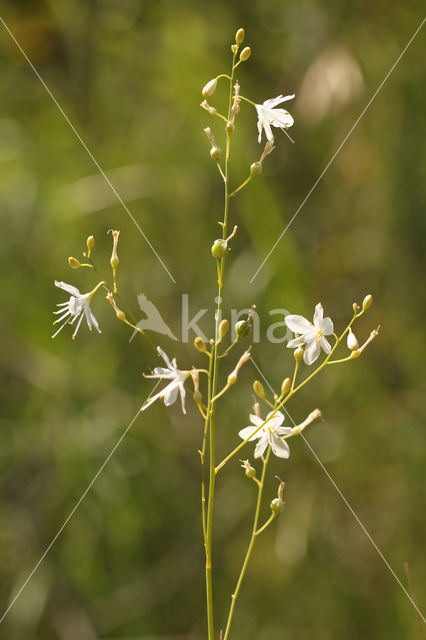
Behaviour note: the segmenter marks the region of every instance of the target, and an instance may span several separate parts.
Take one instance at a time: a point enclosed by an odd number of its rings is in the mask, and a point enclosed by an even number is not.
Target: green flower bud
[[[211,248],[211,253],[214,258],[218,259],[222,259],[226,254],[228,250],[228,248],[226,240],[220,239],[216,239],[213,244]]]
[[[218,331],[220,340],[222,340],[228,332],[229,328],[229,322],[227,319],[223,319],[220,324],[219,326],[219,330]]]
[[[241,45],[243,43],[245,36],[245,31],[243,28],[239,28],[236,33],[235,38],[235,42],[239,45]]]
[[[253,384],[253,388],[254,392],[259,398],[264,399],[265,399],[265,391],[263,386],[261,382],[257,380],[255,380]]]
[[[252,163],[250,167],[250,173],[252,177],[255,177],[261,174],[262,172],[262,164],[258,161],[253,163]]]
[[[285,503],[280,499],[278,498],[274,498],[276,499],[273,499],[270,505],[271,510],[273,514],[277,515],[281,513],[283,511]]]
[[[248,336],[251,330],[251,326],[249,322],[246,320],[241,320],[235,324],[235,331],[238,337],[240,338]]]
[[[288,393],[291,387],[291,382],[290,378],[287,378],[283,380],[281,387],[281,395],[284,396]]]
[[[370,295],[368,295],[364,298],[362,307],[363,311],[364,311],[371,307],[371,306],[373,302],[373,297],[370,293]]]
[[[205,352],[206,351],[206,347],[204,342],[200,336],[197,336],[194,340],[194,345],[197,350],[201,352]]]
[[[252,52],[250,47],[245,47],[242,51],[240,55],[240,61],[244,62],[250,58]]]
[[[294,357],[297,363],[302,361],[304,352],[303,347],[298,347],[294,352]]]
[[[95,239],[93,235],[92,235],[88,237],[86,242],[87,248],[90,250],[88,251],[92,250],[95,245]]]
[[[77,269],[81,267],[81,262],[77,259],[73,257],[69,257],[68,260],[69,266],[74,269]]]

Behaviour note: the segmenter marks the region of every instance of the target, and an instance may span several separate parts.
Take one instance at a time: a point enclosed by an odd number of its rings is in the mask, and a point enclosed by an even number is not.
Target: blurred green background
[[[2,307],[1,320],[1,610],[6,609],[153,386],[140,375],[158,364],[149,343],[131,337],[99,294],[92,306],[104,333],[91,335],[84,325],[74,343],[67,328],[52,342],[51,310],[66,298],[52,283],[58,278],[88,291],[96,282],[91,273],[68,268],[67,256],[81,257],[87,235],[96,235],[95,262],[106,270],[111,250],[110,228],[121,229],[119,280],[122,294],[136,313],[138,292],[153,300],[174,332],[180,336],[181,293],[189,293],[191,313],[208,307],[211,317],[201,323],[206,333],[212,330],[216,267],[209,253],[222,209],[222,188],[202,129],[209,124],[223,147],[222,125],[199,108],[201,87],[216,74],[227,71],[235,29],[243,25],[254,55],[237,71],[243,94],[258,102],[282,93],[297,94],[288,107],[295,119],[293,146],[278,130],[276,151],[266,160],[264,173],[232,203],[231,222],[240,226],[228,264],[225,313],[256,304],[262,321],[262,341],[253,348],[253,356],[275,389],[292,369],[292,352],[265,340],[269,309],[282,308],[309,316],[320,299],[338,329],[345,327],[353,302],[372,292],[376,302],[357,327],[360,340],[380,323],[382,332],[359,361],[328,370],[288,406],[297,423],[319,405],[326,419],[311,426],[306,437],[404,584],[404,562],[409,562],[418,603],[425,603],[424,382],[424,252],[425,114],[424,29],[420,32],[253,284],[248,282],[422,20],[423,3],[258,0],[226,2],[109,0],[4,1],[1,14],[176,279],[172,283],[2,25],[0,29],[0,186]],[[92,640],[96,638],[205,638],[203,557],[199,510],[199,449],[202,425],[192,406],[184,418],[177,404],[169,410],[157,404],[135,423],[0,627],[0,637],[12,640]],[[274,460],[266,493],[265,517],[277,486],[274,473],[286,480],[286,511],[259,540],[235,616],[233,637],[265,640],[420,638],[413,607],[302,440],[296,439],[289,461]],[[248,539],[255,490],[234,460],[218,479],[215,537],[217,625],[220,629]],[[247,364],[232,392],[219,408],[219,456],[235,446],[253,404],[251,385],[257,372]],[[243,104],[235,135],[232,177],[236,186],[260,154],[254,110]],[[150,337],[185,367],[204,363],[193,347],[154,334]],[[223,105],[225,90],[221,86],[210,102]]]

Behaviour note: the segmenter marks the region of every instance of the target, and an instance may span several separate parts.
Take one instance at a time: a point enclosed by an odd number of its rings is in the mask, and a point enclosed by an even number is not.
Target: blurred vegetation
[[[52,286],[54,278],[71,282],[85,291],[94,284],[90,273],[68,269],[67,256],[81,256],[86,236],[96,235],[95,260],[107,266],[111,247],[108,228],[121,229],[119,280],[124,296],[136,311],[139,291],[155,302],[174,332],[180,336],[181,293],[189,293],[190,310],[213,309],[216,277],[210,250],[222,204],[222,188],[201,129],[209,125],[220,140],[221,126],[199,107],[201,86],[229,66],[229,47],[237,27],[244,26],[254,55],[237,73],[244,94],[259,102],[284,92],[297,94],[292,104],[294,145],[278,133],[276,152],[266,160],[264,173],[233,204],[231,220],[240,226],[229,261],[226,308],[243,308],[255,303],[262,319],[262,340],[252,354],[276,389],[292,367],[292,353],[265,340],[269,309],[282,308],[309,316],[318,299],[340,329],[351,314],[352,303],[372,292],[376,302],[357,330],[361,339],[381,323],[381,334],[362,358],[346,366],[331,368],[288,406],[296,422],[318,405],[326,418],[305,435],[404,584],[403,564],[408,561],[419,605],[425,602],[424,385],[425,239],[424,30],[418,35],[252,285],[248,282],[422,20],[422,3],[264,0],[207,3],[133,0],[3,2],[3,17],[176,279],[174,286],[7,33],[0,27],[0,192],[2,284],[1,348],[1,607],[4,611],[152,388],[140,375],[156,364],[150,344],[131,337],[99,296],[93,306],[104,333],[91,335],[83,325],[75,343],[65,330],[51,342],[51,310],[66,297]],[[1,637],[12,639],[205,638],[203,557],[199,510],[200,418],[192,409],[183,417],[177,404],[168,411],[158,404],[137,420],[2,624]],[[289,461],[274,460],[268,496],[276,492],[275,472],[286,480],[286,511],[259,541],[235,616],[234,637],[261,640],[418,638],[415,610],[301,439],[297,439]],[[248,538],[254,493],[235,460],[218,480],[216,540],[216,612],[220,626]],[[229,400],[219,410],[219,451],[225,453],[235,445],[252,405],[251,383],[258,374],[247,365]],[[255,113],[243,104],[235,136],[233,176],[237,185],[259,154]],[[183,366],[203,363],[193,347],[151,334]],[[213,313],[202,327],[211,332]],[[219,89],[214,104],[225,97]]]

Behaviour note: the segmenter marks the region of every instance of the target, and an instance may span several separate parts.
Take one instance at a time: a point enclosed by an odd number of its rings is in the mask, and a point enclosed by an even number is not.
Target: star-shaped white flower
[[[307,365],[311,365],[320,355],[321,347],[328,355],[331,351],[331,347],[325,336],[333,334],[334,330],[332,319],[328,317],[324,318],[322,303],[317,303],[313,319],[313,324],[301,315],[286,315],[285,322],[290,330],[299,335],[295,338],[289,341],[287,345],[288,348],[295,348],[305,344],[304,360]]]
[[[271,126],[278,127],[284,131],[294,124],[294,119],[285,109],[281,108],[277,109],[276,106],[286,101],[293,99],[295,95],[284,96],[280,95],[275,98],[264,101],[262,105],[256,104],[256,108],[258,116],[258,121],[257,125],[259,133],[258,140],[260,144],[263,128],[267,139],[271,144],[274,140],[274,136],[271,129]]]
[[[163,397],[165,406],[169,406],[175,402],[179,391],[181,399],[183,413],[186,414],[185,405],[185,397],[186,393],[184,385],[186,378],[190,375],[190,371],[184,371],[177,368],[176,358],[173,358],[171,362],[165,352],[158,346],[157,351],[163,359],[168,368],[159,367],[155,368],[152,375],[146,375],[143,377],[148,378],[169,379],[172,381],[158,393],[148,399],[141,409],[142,412],[146,409],[158,399]]]
[[[63,321],[63,323],[52,337],[53,338],[68,324],[73,325],[77,320],[77,324],[74,332],[71,338],[75,339],[84,316],[90,331],[94,327],[100,334],[101,332],[98,323],[90,308],[90,302],[95,291],[104,283],[100,283],[92,292],[85,294],[81,294],[79,290],[74,286],[61,281],[55,281],[54,285],[66,291],[71,296],[68,302],[65,302],[58,305],[62,309],[52,313],[61,315],[53,324],[57,324]]]
[[[284,415],[278,411],[274,416],[272,411],[266,416],[266,421],[255,415],[250,415],[250,419],[253,426],[248,426],[244,428],[239,432],[239,436],[245,441],[248,437],[250,441],[259,440],[255,448],[254,457],[258,458],[262,456],[269,444],[274,454],[281,458],[288,458],[290,454],[290,450],[288,444],[281,436],[285,435],[289,435],[293,432],[292,428],[284,427],[281,426],[284,420]],[[258,428],[265,422],[261,429]]]

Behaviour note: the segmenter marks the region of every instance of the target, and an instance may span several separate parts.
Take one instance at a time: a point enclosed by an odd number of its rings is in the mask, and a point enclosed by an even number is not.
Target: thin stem
[[[266,471],[270,456],[271,448],[268,446],[268,451],[264,460],[260,484],[258,487],[258,493],[253,524],[251,537],[236,586],[235,590],[231,597],[231,604],[229,612],[224,636],[222,640],[228,640],[233,616],[237,600],[240,590],[242,584],[258,533],[265,528],[265,524],[258,532],[258,524]]]
[[[232,192],[229,196],[229,197],[233,197],[234,196],[241,190],[252,180],[253,176],[251,175],[249,175],[246,180],[242,183],[241,183],[239,187]]]
[[[239,97],[243,100],[250,104],[256,108],[257,107],[256,103],[255,103],[251,100],[245,97],[240,94]]]
[[[205,541],[206,563],[206,588],[208,635],[208,640],[214,640],[213,590],[212,583],[212,547],[213,513],[215,486],[215,410],[216,406],[215,399],[217,392],[219,365],[219,355],[218,350],[219,342],[219,327],[222,317],[222,291],[225,263],[225,256],[220,261],[220,266],[218,272],[218,287],[217,306],[215,316],[215,340],[212,353],[212,360],[213,374],[209,397],[209,433],[210,437],[209,448],[209,487]],[[230,146],[230,135],[226,131],[226,149],[224,179],[224,211],[222,227],[224,241],[227,237],[227,232],[229,209],[229,168]],[[232,61],[232,69],[230,79],[228,110],[228,122],[231,114],[235,63],[235,52]]]

